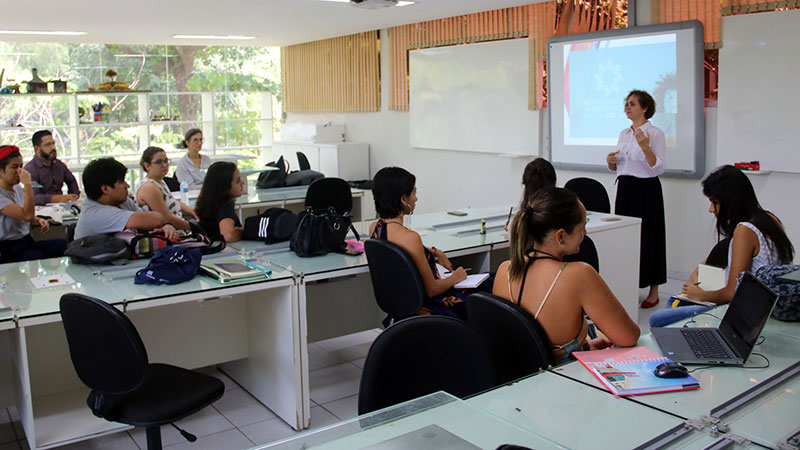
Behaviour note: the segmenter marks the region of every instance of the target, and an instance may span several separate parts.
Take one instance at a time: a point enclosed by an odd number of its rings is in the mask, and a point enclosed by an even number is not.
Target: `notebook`
[[[691,364],[742,365],[747,359],[779,296],[749,272],[744,272],[731,302],[718,328],[653,328],[651,331],[664,355],[682,363]]]
[[[458,289],[466,289],[477,288],[481,284],[489,277],[490,273],[483,273],[477,274],[467,275],[466,279],[454,285],[453,288]],[[444,267],[437,263],[436,266],[441,279],[447,278],[453,273]]]
[[[227,262],[225,263],[201,263],[199,270],[203,274],[223,283],[234,281],[246,281],[262,279],[270,275],[271,271],[238,262]]]
[[[728,281],[725,278],[725,270],[721,268],[703,264],[698,265],[698,286],[705,290],[718,290],[724,288]],[[707,306],[711,306],[715,305],[714,303],[697,300],[690,298],[684,294],[680,293],[672,296],[673,299],[681,300]]]

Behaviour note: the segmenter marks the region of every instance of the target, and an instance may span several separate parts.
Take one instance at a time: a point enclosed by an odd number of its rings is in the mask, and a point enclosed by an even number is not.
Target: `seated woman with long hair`
[[[242,195],[244,183],[235,163],[223,161],[212,163],[207,172],[195,206],[195,212],[200,220],[200,224],[210,236],[222,235],[227,243],[242,240],[242,226],[235,208],[235,199]]]
[[[165,152],[162,148],[150,146],[144,151],[140,161],[140,165],[146,175],[136,194],[136,200],[138,205],[150,211],[158,212],[165,218],[166,222],[172,225],[178,230],[190,230],[189,223],[181,216],[185,214],[198,220],[193,208],[175,199],[164,181],[169,169],[169,160]]]
[[[521,306],[539,322],[553,345],[552,352],[557,364],[571,360],[571,351],[605,348],[612,345],[625,346],[635,345],[640,333],[637,324],[633,321],[597,272],[588,264],[581,262],[563,262],[564,256],[576,253],[585,236],[586,210],[574,192],[561,188],[548,188],[539,191],[527,206],[516,214],[510,236],[511,259],[501,264],[495,277],[493,293]],[[605,336],[589,341],[586,315]]]
[[[557,178],[555,170],[552,164],[546,159],[541,157],[537,157],[525,166],[522,179],[523,191],[520,203],[520,209],[525,208],[540,189],[555,187]],[[507,232],[511,224],[506,222],[504,229]]]
[[[719,304],[730,302],[733,298],[738,282],[739,273],[746,271],[757,272],[761,267],[772,265],[791,264],[794,257],[794,249],[779,219],[774,215],[761,207],[748,177],[740,170],[729,164],[718,168],[702,181],[703,193],[710,201],[709,212],[715,215],[718,237],[729,240],[727,256],[727,265],[725,269],[726,285],[718,290],[703,290],[697,283],[697,268],[692,274],[687,282],[683,285],[682,292],[692,299]],[[654,312],[650,319],[650,327],[659,327],[707,310],[712,307],[700,306],[683,306]]]
[[[417,314],[422,315],[434,314],[462,318],[466,317],[465,297],[474,289],[453,289],[453,286],[467,277],[466,269],[459,267],[455,268],[443,252],[439,249],[425,247],[419,234],[403,225],[403,217],[413,213],[417,202],[415,176],[404,169],[397,167],[385,167],[378,171],[374,177],[372,190],[376,209],[380,219],[370,226],[370,238],[386,240],[397,245],[407,252],[416,264],[422,279],[427,299]],[[446,269],[452,271],[452,275],[442,279],[436,268],[436,261]],[[491,286],[487,280],[482,286]]]

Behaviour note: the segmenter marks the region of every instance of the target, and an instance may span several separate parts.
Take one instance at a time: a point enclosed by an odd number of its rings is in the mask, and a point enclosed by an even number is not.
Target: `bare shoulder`
[[[590,265],[584,262],[578,261],[574,261],[567,264],[562,275],[564,278],[568,280],[577,287],[585,286],[588,283],[596,283],[602,279],[595,269]]]

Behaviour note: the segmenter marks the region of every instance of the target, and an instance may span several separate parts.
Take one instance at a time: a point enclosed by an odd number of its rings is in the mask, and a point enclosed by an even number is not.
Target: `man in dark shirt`
[[[49,203],[64,203],[76,201],[80,193],[77,181],[74,176],[63,162],[57,159],[56,145],[51,132],[47,130],[40,130],[33,134],[32,138],[35,155],[24,167],[31,175],[32,181],[41,185],[41,188],[34,188],[34,200],[36,205],[43,205]],[[65,182],[68,187],[68,194],[62,195],[62,187]]]

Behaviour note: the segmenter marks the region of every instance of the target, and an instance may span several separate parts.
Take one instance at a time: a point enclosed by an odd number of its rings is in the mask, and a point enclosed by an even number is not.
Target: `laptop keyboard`
[[[727,359],[734,357],[725,346],[720,343],[717,335],[709,330],[705,329],[682,328],[681,330],[683,335],[686,339],[697,358],[704,358],[708,359],[715,358],[720,358]]]

